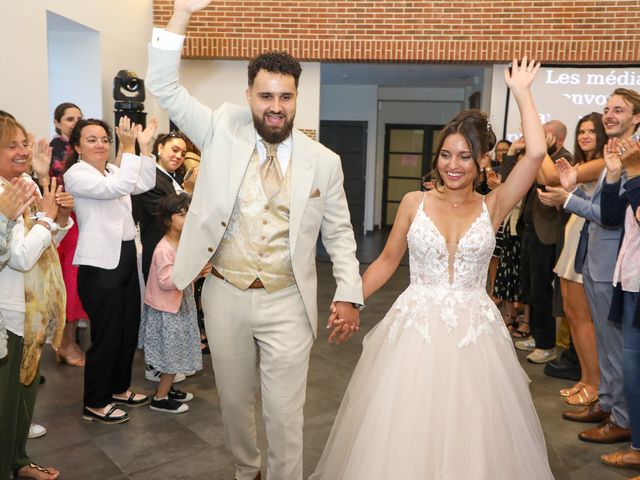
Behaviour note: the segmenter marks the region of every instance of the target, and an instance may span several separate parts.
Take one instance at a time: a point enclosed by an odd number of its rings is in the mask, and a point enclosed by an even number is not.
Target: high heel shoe
[[[71,359],[67,357],[64,356],[56,351],[55,356],[56,354],[56,359],[58,363],[64,363],[70,366],[79,367],[84,367],[85,365],[85,359],[82,357],[75,359]]]

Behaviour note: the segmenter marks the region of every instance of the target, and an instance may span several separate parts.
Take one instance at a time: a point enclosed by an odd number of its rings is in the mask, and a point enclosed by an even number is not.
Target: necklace
[[[473,190],[471,193],[461,200],[459,200],[452,202],[445,199],[442,199],[442,200],[447,202],[452,204],[451,205],[455,208],[457,208],[463,205],[467,200],[473,196],[475,192]]]

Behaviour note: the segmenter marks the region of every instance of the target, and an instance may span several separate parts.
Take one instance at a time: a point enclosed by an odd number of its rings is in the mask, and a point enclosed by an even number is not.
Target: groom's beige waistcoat
[[[262,187],[258,154],[255,150],[244,176],[228,227],[212,260],[213,266],[226,280],[242,290],[246,290],[256,278],[260,279],[268,292],[273,292],[291,285],[295,283],[289,250],[289,232],[291,167],[287,169],[281,189],[278,194],[269,200]]]

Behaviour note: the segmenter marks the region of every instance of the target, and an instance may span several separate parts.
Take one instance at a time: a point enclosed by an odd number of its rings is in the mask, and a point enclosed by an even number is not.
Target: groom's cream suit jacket
[[[244,175],[256,145],[256,133],[249,108],[225,103],[214,111],[198,102],[179,83],[180,52],[149,47],[149,66],[146,78],[147,87],[156,97],[173,122],[202,150],[202,161],[193,196],[180,242],[173,271],[173,278],[178,288],[182,289],[192,282],[217,249],[229,222]],[[334,299],[362,304],[362,289],[358,263],[355,256],[356,247],[343,185],[343,175],[339,156],[294,128],[292,135],[291,181],[289,231],[289,246],[293,271],[314,336],[317,330],[317,282],[315,256],[317,236],[321,230],[323,243],[333,262],[333,273],[337,286]]]

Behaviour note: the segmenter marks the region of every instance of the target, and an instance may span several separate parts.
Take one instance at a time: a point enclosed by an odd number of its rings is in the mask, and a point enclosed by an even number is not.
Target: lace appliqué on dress
[[[393,317],[387,336],[389,341],[396,339],[401,329],[413,329],[427,344],[431,343],[429,322],[440,321],[445,324],[448,333],[459,327],[468,329],[457,346],[463,347],[476,343],[479,337],[490,330],[492,325],[500,326],[501,318],[497,309],[486,293],[485,286],[489,262],[495,246],[495,236],[488,211],[483,199],[481,212],[459,241],[453,260],[453,274],[450,282],[449,271],[450,254],[445,239],[438,230],[434,222],[427,216],[421,203],[407,235],[410,258],[410,284],[387,314]],[[462,326],[460,317],[463,313],[467,319]],[[508,332],[503,328],[501,333],[508,338]]]

